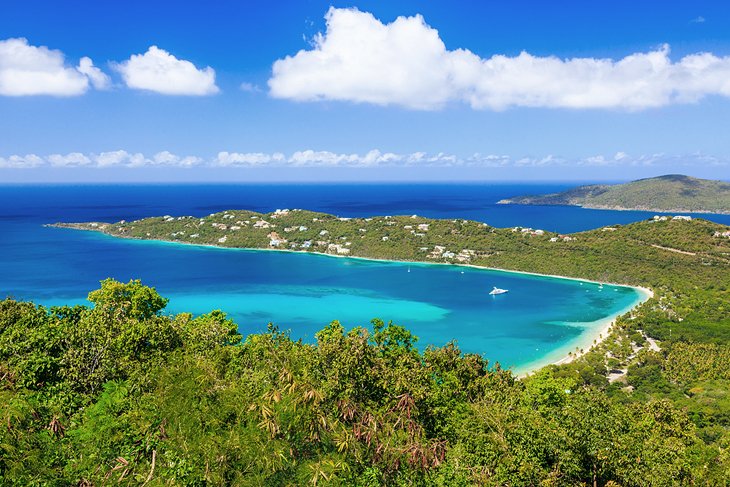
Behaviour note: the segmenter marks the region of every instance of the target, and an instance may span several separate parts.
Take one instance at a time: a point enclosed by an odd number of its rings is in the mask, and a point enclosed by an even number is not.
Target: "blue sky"
[[[730,6],[725,2],[568,2],[512,1],[357,2],[281,1],[226,2],[121,2],[4,0],[0,16],[0,181],[121,181],[506,180],[622,180],[674,172],[730,180],[730,146],[726,132],[730,115]],[[36,51],[44,45],[56,54]]]

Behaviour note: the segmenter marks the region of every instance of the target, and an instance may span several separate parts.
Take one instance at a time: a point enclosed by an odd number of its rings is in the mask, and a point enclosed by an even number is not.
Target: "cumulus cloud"
[[[121,167],[149,167],[158,166],[181,167],[203,166],[212,167],[365,167],[392,166],[449,166],[463,164],[462,160],[453,154],[417,152],[401,154],[374,149],[364,153],[341,153],[308,149],[294,152],[288,156],[281,152],[266,153],[262,152],[219,152],[214,158],[207,160],[197,156],[183,156],[167,151],[158,152],[149,157],[142,153],[119,150],[87,154],[76,152],[65,154],[53,154],[43,157],[35,155],[20,156],[14,155],[7,158],[0,158],[0,167],[36,167],[40,166],[63,167],[93,167],[98,168]]]
[[[44,160],[40,157],[34,154],[29,154],[24,156],[18,155],[12,155],[6,158],[0,157],[0,168],[32,168],[40,166],[44,164]]]
[[[110,86],[110,78],[98,68],[94,66],[93,61],[88,57],[82,57],[77,68],[78,71],[88,77],[94,87],[101,90],[106,89]]]
[[[130,153],[124,150],[118,150],[89,155],[90,159],[95,163],[95,166],[100,168],[118,166],[132,167],[159,166],[190,167],[198,165],[204,162],[202,158],[195,156],[182,156],[166,151],[162,151],[155,154],[150,158],[141,153]]]
[[[443,153],[431,154],[420,152],[401,154],[373,149],[364,154],[350,153],[338,153],[327,151],[306,150],[294,152],[287,160],[288,164],[294,166],[324,166],[341,167],[345,166],[354,167],[370,167],[404,165],[432,166],[437,165],[448,166],[460,164],[460,159],[454,155]]]
[[[81,95],[87,91],[90,83],[96,88],[101,89],[106,88],[110,82],[108,76],[94,66],[92,60],[87,57],[82,57],[77,68],[66,65],[64,54],[58,50],[53,50],[43,46],[31,46],[25,38],[13,38],[0,41],[0,95],[9,96],[29,96],[33,95],[72,96]]]
[[[47,160],[51,166],[58,167],[71,167],[86,166],[92,164],[91,158],[79,152],[74,152],[65,155],[57,154],[48,155]]]
[[[191,167],[196,166],[204,162],[202,158],[195,156],[180,156],[167,151],[162,151],[154,155],[151,162],[156,165],[165,165],[183,167]]]
[[[215,160],[215,163],[220,166],[259,166],[268,164],[272,162],[281,162],[286,160],[284,154],[278,153],[269,154],[257,152],[253,153],[223,152],[219,152]]]
[[[155,46],[151,46],[146,53],[133,55],[126,61],[113,66],[121,75],[127,87],[135,89],[145,90],[167,95],[187,95],[200,96],[218,93],[219,89],[215,83],[215,71],[209,66],[199,70],[191,61],[178,59],[168,52]]]
[[[422,16],[400,17],[386,25],[371,14],[354,9],[330,8],[326,15],[326,31],[315,36],[311,48],[275,61],[269,81],[270,94],[275,97],[303,101],[334,100],[401,106],[413,109],[434,110],[452,102],[463,102],[475,109],[503,110],[510,107],[589,108],[638,110],[678,103],[695,102],[709,95],[730,96],[730,57],[721,57],[708,53],[690,54],[673,63],[668,44],[651,51],[631,54],[621,59],[540,57],[524,52],[514,57],[499,55],[484,59],[465,49],[448,50],[436,30],[427,24]]]
[[[427,109],[440,107],[451,98],[448,64],[449,54],[436,31],[428,26],[420,15],[413,17],[400,17],[390,24],[384,25],[371,14],[352,9],[330,9],[326,15],[327,29],[326,34],[318,34],[313,40],[313,49],[300,51],[295,55],[276,61],[273,66],[273,75],[269,81],[270,92],[274,97],[308,101],[326,99],[373,103],[382,105],[397,104],[413,108]]]
[[[118,150],[116,151],[103,152],[99,154],[94,154],[91,156],[97,167],[108,167],[122,165],[122,164],[133,165],[138,164],[146,159],[142,154],[130,154],[124,150]]]
[[[398,159],[398,155],[389,153],[383,154],[376,150],[370,151],[364,155],[354,154],[356,153],[347,154],[324,151],[305,150],[294,152],[289,159],[289,163],[294,166],[371,166],[378,165],[385,162],[392,162]]]

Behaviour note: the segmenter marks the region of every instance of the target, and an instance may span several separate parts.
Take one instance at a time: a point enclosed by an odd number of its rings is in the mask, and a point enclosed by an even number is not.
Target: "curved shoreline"
[[[609,337],[619,317],[629,312],[652,298],[655,294],[650,289],[641,287],[627,286],[639,291],[639,299],[632,304],[624,308],[619,312],[603,319],[585,323],[594,333],[581,334],[569,343],[549,353],[542,359],[531,362],[521,367],[517,367],[513,371],[520,378],[528,376],[539,369],[548,365],[559,365],[571,363],[586,354],[594,347],[600,344]],[[554,357],[561,357],[556,361]],[[564,351],[569,351],[566,356]]]
[[[548,365],[553,364],[557,365],[569,363],[584,355],[608,337],[618,317],[634,309],[654,296],[654,292],[648,288],[617,283],[596,281],[589,279],[498,268],[471,264],[399,260],[331,254],[321,252],[284,249],[235,247],[228,247],[217,245],[175,241],[160,239],[148,239],[113,235],[99,230],[79,227],[58,226],[55,228],[65,228],[73,230],[83,230],[110,238],[136,241],[146,243],[205,248],[206,249],[229,250],[248,252],[274,252],[290,254],[307,255],[376,262],[411,265],[434,266],[442,266],[509,273],[552,279],[575,281],[585,283],[630,288],[637,291],[639,296],[635,302],[619,311],[599,320],[577,324],[587,325],[588,331],[580,334],[568,343],[548,353],[542,358],[517,367],[509,367],[518,378],[525,377]],[[573,352],[577,347],[579,352]]]

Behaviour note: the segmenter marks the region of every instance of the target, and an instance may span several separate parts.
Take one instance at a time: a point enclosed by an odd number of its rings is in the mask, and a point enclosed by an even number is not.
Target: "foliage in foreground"
[[[190,314],[163,315],[166,300],[137,280],[124,284],[109,279],[88,296],[95,306],[44,308],[8,299],[0,303],[0,479],[3,485],[363,485],[724,485],[730,473],[730,437],[722,430],[709,442],[699,436],[693,419],[668,400],[630,401],[625,396],[608,394],[564,369],[548,369],[522,382],[478,356],[461,354],[455,345],[418,352],[415,337],[402,327],[374,320],[371,332],[366,327],[347,331],[335,321],[318,333],[316,345],[295,342],[272,326],[268,333],[241,338],[234,323],[218,310],[194,319]]]

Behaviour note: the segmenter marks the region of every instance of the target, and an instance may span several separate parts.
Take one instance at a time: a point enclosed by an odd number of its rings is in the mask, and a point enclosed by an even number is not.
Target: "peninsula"
[[[609,185],[602,184],[582,186],[558,193],[543,195],[518,196],[501,200],[497,204],[550,205],[568,205],[594,209],[631,210],[689,213],[707,213],[726,214],[730,213],[730,183],[712,180],[700,179],[682,175],[666,175],[652,178],[643,179],[623,184]]]
[[[367,218],[347,218],[299,209],[283,209],[264,214],[243,210],[229,210],[200,217],[167,215],[134,221],[70,223],[58,223],[53,226],[95,231],[122,238],[163,241],[233,248],[265,249],[404,261],[462,264],[587,279],[646,287],[658,287],[667,280],[666,265],[675,268],[673,275],[694,274],[698,266],[729,269],[730,241],[727,226],[689,217],[660,217],[623,226],[611,226],[573,234],[560,234],[539,229],[521,227],[496,228],[484,223],[462,219],[438,220],[417,216],[383,216]]]

